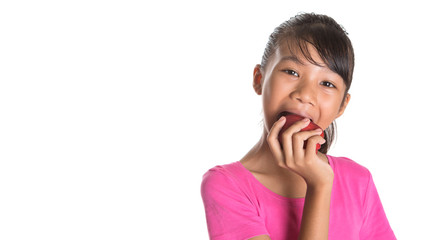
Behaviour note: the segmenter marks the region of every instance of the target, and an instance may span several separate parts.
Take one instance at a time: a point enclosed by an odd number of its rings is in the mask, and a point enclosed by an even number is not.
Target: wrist
[[[318,192],[331,192],[331,191],[333,184],[333,175],[331,178],[325,181],[317,182],[306,182],[307,184],[307,191]]]

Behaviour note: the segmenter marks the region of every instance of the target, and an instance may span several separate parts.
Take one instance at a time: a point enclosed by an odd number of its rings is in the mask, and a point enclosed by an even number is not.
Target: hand
[[[321,144],[325,143],[325,139],[320,136],[322,130],[319,129],[310,131],[300,131],[309,124],[310,120],[307,118],[295,123],[282,133],[282,149],[280,143],[278,140],[278,135],[285,122],[285,117],[281,117],[272,127],[267,137],[267,141],[272,152],[279,166],[290,170],[303,177],[306,182],[308,187],[314,187],[331,186],[334,176],[333,171],[329,165],[326,162],[322,161],[316,153],[316,144]],[[303,149],[304,141],[307,141],[307,145],[305,149]]]

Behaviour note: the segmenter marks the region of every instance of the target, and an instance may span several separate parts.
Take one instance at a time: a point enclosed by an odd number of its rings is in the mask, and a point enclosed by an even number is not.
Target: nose
[[[295,101],[299,101],[300,103],[312,105],[312,106],[316,105],[316,95],[317,97],[316,89],[308,83],[304,83],[296,86],[296,88],[292,91],[290,95],[291,99]]]

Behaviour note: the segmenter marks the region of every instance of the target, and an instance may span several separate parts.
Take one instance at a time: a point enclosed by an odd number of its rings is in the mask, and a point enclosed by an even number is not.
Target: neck
[[[245,155],[241,161],[241,163],[247,167],[248,169],[256,172],[271,171],[281,171],[282,169],[277,165],[269,146],[267,140],[268,132],[264,129],[262,135],[260,139],[250,151]]]

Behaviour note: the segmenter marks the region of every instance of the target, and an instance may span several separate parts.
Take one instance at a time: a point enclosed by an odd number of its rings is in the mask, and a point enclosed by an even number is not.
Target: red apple
[[[294,114],[289,114],[285,116],[286,120],[286,121],[284,125],[280,131],[278,137],[278,139],[282,146],[282,133],[290,127],[294,123],[304,119],[304,117]],[[306,131],[318,129],[318,128],[322,130],[318,125],[311,121],[310,121],[309,125],[301,130],[302,131]],[[316,149],[316,151],[317,153],[321,146],[320,144],[317,144]],[[322,132],[320,136],[323,137],[324,137],[324,132]],[[306,147],[306,140],[304,143],[304,150]]]

